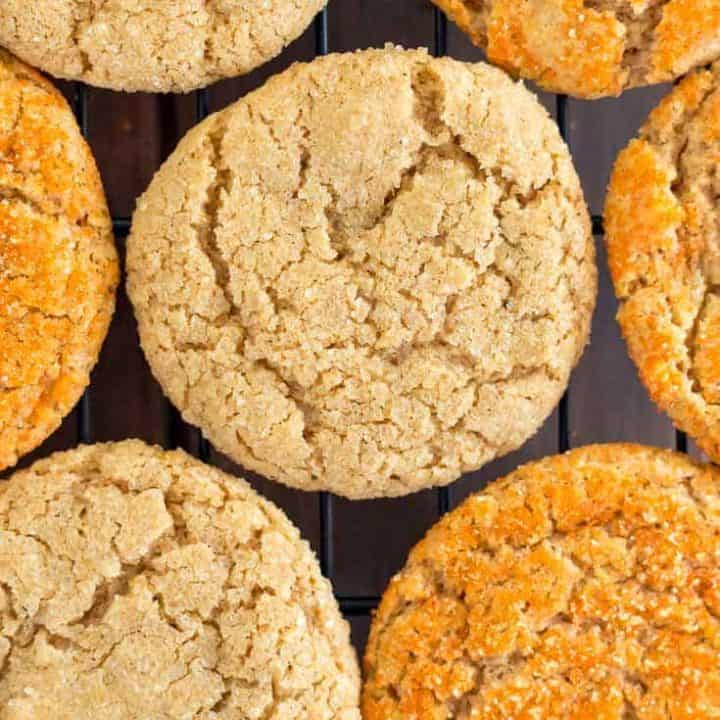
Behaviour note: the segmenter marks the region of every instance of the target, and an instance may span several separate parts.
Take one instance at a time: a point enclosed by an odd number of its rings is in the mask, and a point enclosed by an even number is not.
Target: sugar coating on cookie
[[[0,469],[13,465],[20,456],[38,446],[58,425],[75,404],[88,383],[113,312],[118,266],[108,211],[98,171],[72,113],[62,96],[38,74],[0,49]]]
[[[324,0],[88,0],[3,0],[0,4],[0,43],[29,63],[55,76],[123,91],[184,92],[206,86],[220,79],[246,73],[279,54],[284,47],[301,34],[324,4]]]
[[[574,720],[635,718],[705,720],[716,717],[720,692],[720,473],[713,467],[694,464],[684,455],[632,445],[593,446],[526,465],[473,497],[440,521],[412,551],[406,567],[391,581],[374,620],[366,654],[362,710],[365,720],[400,720],[405,718]]]
[[[660,103],[640,132],[618,158],[610,182],[606,211],[608,257],[619,304],[618,318],[630,353],[651,396],[682,430],[688,432],[715,461],[720,460],[720,238],[718,203],[720,188],[717,167],[720,156],[720,62],[685,79]]]
[[[0,720],[141,720],[158,717],[168,720],[359,720],[359,672],[346,625],[312,551],[283,513],[255,493],[244,481],[228,476],[179,452],[164,452],[135,440],[58,453],[13,476],[0,490]]]
[[[157,175],[138,205],[128,246],[128,288],[138,317],[141,340],[152,369],[172,401],[222,451],[249,468],[298,488],[329,490],[351,497],[397,495],[448,482],[523,444],[555,407],[587,339],[596,286],[593,242],[578,180],[554,123],[529,92],[494,68],[429,57],[426,53],[387,49],[333,56],[293,68],[191,131]]]
[[[620,94],[626,88],[671,81],[692,69],[720,57],[720,3],[716,0],[433,0],[485,51],[490,60],[523,77],[533,80],[548,90],[589,98]]]

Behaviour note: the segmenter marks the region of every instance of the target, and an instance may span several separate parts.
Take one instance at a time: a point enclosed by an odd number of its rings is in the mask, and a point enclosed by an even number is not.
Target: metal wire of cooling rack
[[[323,574],[332,584],[334,579],[334,510],[333,495],[321,491],[318,495],[320,519],[320,562]],[[377,607],[380,598],[375,596],[335,595],[344,616],[370,616]],[[90,398],[91,390],[87,389],[78,406],[78,438],[81,443],[92,443],[94,438]],[[567,391],[561,400],[558,411],[558,452],[566,452],[571,446],[569,427],[569,399]],[[315,51],[317,56],[327,55],[329,46],[328,12],[326,7],[317,16],[314,23],[315,37]],[[448,33],[446,17],[437,7],[434,12],[434,39],[433,54],[439,57],[446,54]],[[89,117],[86,86],[78,84],[76,89],[75,113],[83,135],[87,137]],[[567,142],[570,110],[567,95],[558,95],[556,99],[556,118],[561,135]],[[452,506],[452,487],[444,487],[437,490],[438,518],[448,512]],[[203,89],[196,92],[196,119],[199,123],[209,115],[208,91]],[[194,454],[201,460],[206,462],[210,459],[211,447],[199,430],[195,430],[198,437]],[[130,218],[113,217],[113,229],[116,237],[126,237],[130,228]],[[604,234],[602,217],[596,215],[591,218],[593,235],[600,236]],[[676,436],[676,449],[687,452],[687,436],[678,430]]]
[[[85,444],[93,442],[92,421],[90,399],[90,391],[88,388],[82,396],[78,405],[77,410],[78,425],[77,432],[79,442]],[[83,136],[87,138],[88,132],[88,109],[87,94],[85,86],[78,85],[75,101],[75,114]]]

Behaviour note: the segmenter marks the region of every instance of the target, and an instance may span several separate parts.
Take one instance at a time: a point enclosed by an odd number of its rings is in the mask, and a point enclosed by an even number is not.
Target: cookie
[[[286,720],[359,720],[359,674],[346,625],[312,551],[283,513],[241,481],[208,467],[179,451],[168,453],[137,441],[87,446],[42,460],[0,486],[0,720],[137,720],[159,717],[168,720]]]
[[[631,356],[653,400],[716,461],[720,461],[720,284],[720,241],[717,200],[720,190],[716,169],[720,153],[720,62],[685,79],[658,105],[639,134],[619,156],[612,174],[606,206],[606,226],[609,263],[619,304],[618,319]]]
[[[362,714],[365,720],[413,718],[579,720],[594,718],[633,718],[708,720],[716,716],[720,694],[720,471],[693,463],[684,455],[633,445],[590,446],[526,465],[471,498],[440,521],[413,550],[406,566],[390,583],[372,625],[366,656]]]
[[[670,81],[701,65],[720,57],[720,3],[716,0],[433,0],[468,34],[473,42],[484,49],[489,59],[518,75],[536,82],[545,89],[586,98],[619,95],[623,89]]]
[[[324,0],[94,0],[86,3],[74,0],[3,0],[0,4],[0,43],[28,62],[55,76],[116,90],[156,92],[184,92],[208,85],[220,79],[247,73],[280,53],[284,47],[301,34],[324,4]]]
[[[128,291],[136,309],[142,343],[153,372],[187,421],[199,426],[216,447],[250,469],[298,488],[328,490],[354,498],[401,494],[449,482],[522,444],[552,411],[587,340],[596,287],[593,243],[578,180],[555,125],[530,93],[495,69],[390,48],[333,56],[295,67],[191,131],[155,178],[138,204],[128,245]]]
[[[0,49],[0,349],[0,470],[14,464],[20,456],[36,447],[55,430],[85,390],[113,314],[118,265],[104,193],[95,163],[65,100],[47,81]]]

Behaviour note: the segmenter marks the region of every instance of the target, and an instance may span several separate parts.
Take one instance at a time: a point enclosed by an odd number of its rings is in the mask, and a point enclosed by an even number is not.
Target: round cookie
[[[134,440],[121,443],[89,446],[43,459],[0,486],[0,720],[139,720],[153,717],[168,720],[359,720],[359,672],[346,625],[310,548],[284,514],[245,484],[179,452],[165,452]]]
[[[697,67],[720,57],[720,4],[715,0],[433,0],[468,34],[473,42],[484,49],[489,59],[518,75],[536,82],[545,89],[586,98],[619,95],[624,89],[670,81]]]
[[[118,276],[118,265],[104,193],[95,163],[65,100],[47,81],[0,49],[0,349],[0,470],[14,464],[21,455],[33,449],[55,430],[86,389],[114,310],[114,299]]]
[[[159,172],[138,205],[128,246],[128,289],[138,317],[141,341],[155,375],[187,421],[200,426],[216,447],[250,469],[305,490],[325,489],[354,498],[402,494],[451,481],[524,443],[555,407],[586,341],[596,292],[594,249],[579,182],[555,125],[530,93],[494,68],[429,57],[426,53],[384,49],[329,57],[295,67],[191,131]]]
[[[720,474],[715,467],[698,465],[679,454],[632,445],[591,446],[526,465],[471,498],[440,521],[412,551],[406,567],[390,583],[372,625],[366,656],[362,710],[365,720],[399,720],[404,718],[576,720],[634,718],[708,720],[715,717],[720,693]]]
[[[276,56],[308,27],[316,13],[324,6],[324,0],[151,0],[3,0],[0,4],[0,43],[28,62],[56,76],[117,90],[156,92],[185,92],[208,85],[220,79],[246,73]]]
[[[610,182],[605,214],[609,263],[619,304],[618,318],[631,355],[653,400],[716,461],[720,461],[720,234],[717,198],[720,194],[720,180],[715,172],[720,154],[720,62],[685,79],[660,103],[639,134],[618,157]]]

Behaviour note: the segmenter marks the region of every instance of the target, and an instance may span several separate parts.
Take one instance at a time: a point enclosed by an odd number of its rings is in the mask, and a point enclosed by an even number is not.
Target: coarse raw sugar
[[[28,62],[55,76],[117,90],[155,92],[185,92],[208,85],[220,79],[244,74],[276,56],[305,30],[324,5],[324,0],[84,0],[3,0],[0,4],[0,43]]]
[[[241,481],[194,460],[181,451],[165,452],[135,440],[120,443],[87,446],[43,459],[0,485],[0,720],[258,720],[359,720],[360,677],[347,625],[309,547],[283,513]]]
[[[374,619],[366,654],[362,710],[365,720],[441,719],[446,720],[585,720],[594,719],[713,720],[720,706],[720,473],[716,467],[696,464],[684,455],[637,445],[591,446],[526,465],[472,497],[441,520],[413,550],[404,569],[391,581]]]
[[[96,362],[114,310],[119,271],[107,206],[97,167],[62,94],[36,72],[0,49],[0,470],[15,464],[19,457],[37,447],[60,425],[89,384],[89,374]]]
[[[534,81],[547,90],[588,98],[620,94],[624,89],[671,81],[693,69],[720,57],[720,2],[716,0],[433,0],[468,34],[474,43],[485,49],[489,59],[520,76]]]
[[[157,175],[138,204],[128,245],[128,287],[151,368],[173,403],[218,449],[250,469],[300,489],[329,491],[355,498],[396,495],[445,484],[524,443],[558,403],[587,340],[596,293],[596,273],[589,219],[576,174],[554,123],[530,93],[497,69],[390,48],[327,57],[292,68],[191,131]]]
[[[618,319],[630,353],[653,400],[716,461],[720,461],[720,300],[717,291],[720,280],[719,181],[717,171],[720,154],[720,62],[686,77],[653,112],[639,134],[619,156],[611,178],[605,212],[609,263],[619,304]]]

